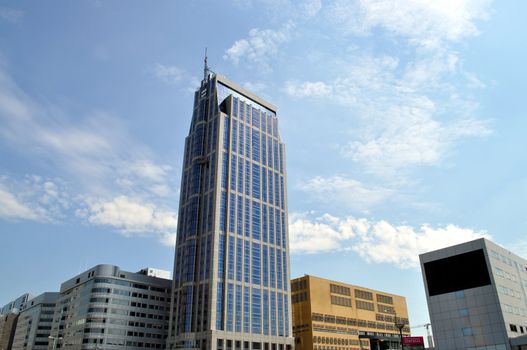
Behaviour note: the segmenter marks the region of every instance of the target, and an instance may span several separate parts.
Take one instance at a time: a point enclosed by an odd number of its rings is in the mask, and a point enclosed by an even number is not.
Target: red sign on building
[[[403,337],[402,340],[402,344],[405,345],[424,345],[424,338],[421,336],[416,336],[412,337]]]

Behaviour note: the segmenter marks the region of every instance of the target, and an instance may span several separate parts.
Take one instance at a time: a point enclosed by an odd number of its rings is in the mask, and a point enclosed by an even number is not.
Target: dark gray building
[[[28,301],[24,309],[20,312],[17,324],[12,347],[13,350],[44,350],[48,349],[50,332],[55,308],[59,293],[49,292],[40,295]]]
[[[141,349],[146,348],[161,349],[165,348],[168,325],[171,280],[151,276],[148,268],[136,273],[121,270],[118,266],[108,265],[98,265],[65,282],[61,285],[59,298],[55,310],[51,333],[55,341],[50,343],[48,348],[85,349]]]

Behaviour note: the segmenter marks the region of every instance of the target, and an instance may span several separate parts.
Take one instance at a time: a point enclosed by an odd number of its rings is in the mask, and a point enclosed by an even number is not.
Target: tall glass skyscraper
[[[244,349],[285,350],[293,347],[290,299],[288,230],[285,163],[285,148],[279,137],[276,107],[221,76],[210,72],[205,64],[204,78],[195,94],[192,122],[186,140],[181,188],[168,345],[168,349]]]

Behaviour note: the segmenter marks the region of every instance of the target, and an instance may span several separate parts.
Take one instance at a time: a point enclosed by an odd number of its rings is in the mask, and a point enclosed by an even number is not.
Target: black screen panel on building
[[[473,288],[489,285],[491,284],[488,268],[483,250],[477,250],[425,263],[424,267],[429,296],[433,296]]]

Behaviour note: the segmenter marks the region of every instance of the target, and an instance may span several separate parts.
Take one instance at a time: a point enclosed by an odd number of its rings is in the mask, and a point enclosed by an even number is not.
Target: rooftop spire
[[[205,49],[204,66],[204,79],[207,79],[207,77],[209,73],[209,69],[207,59],[207,48]]]

